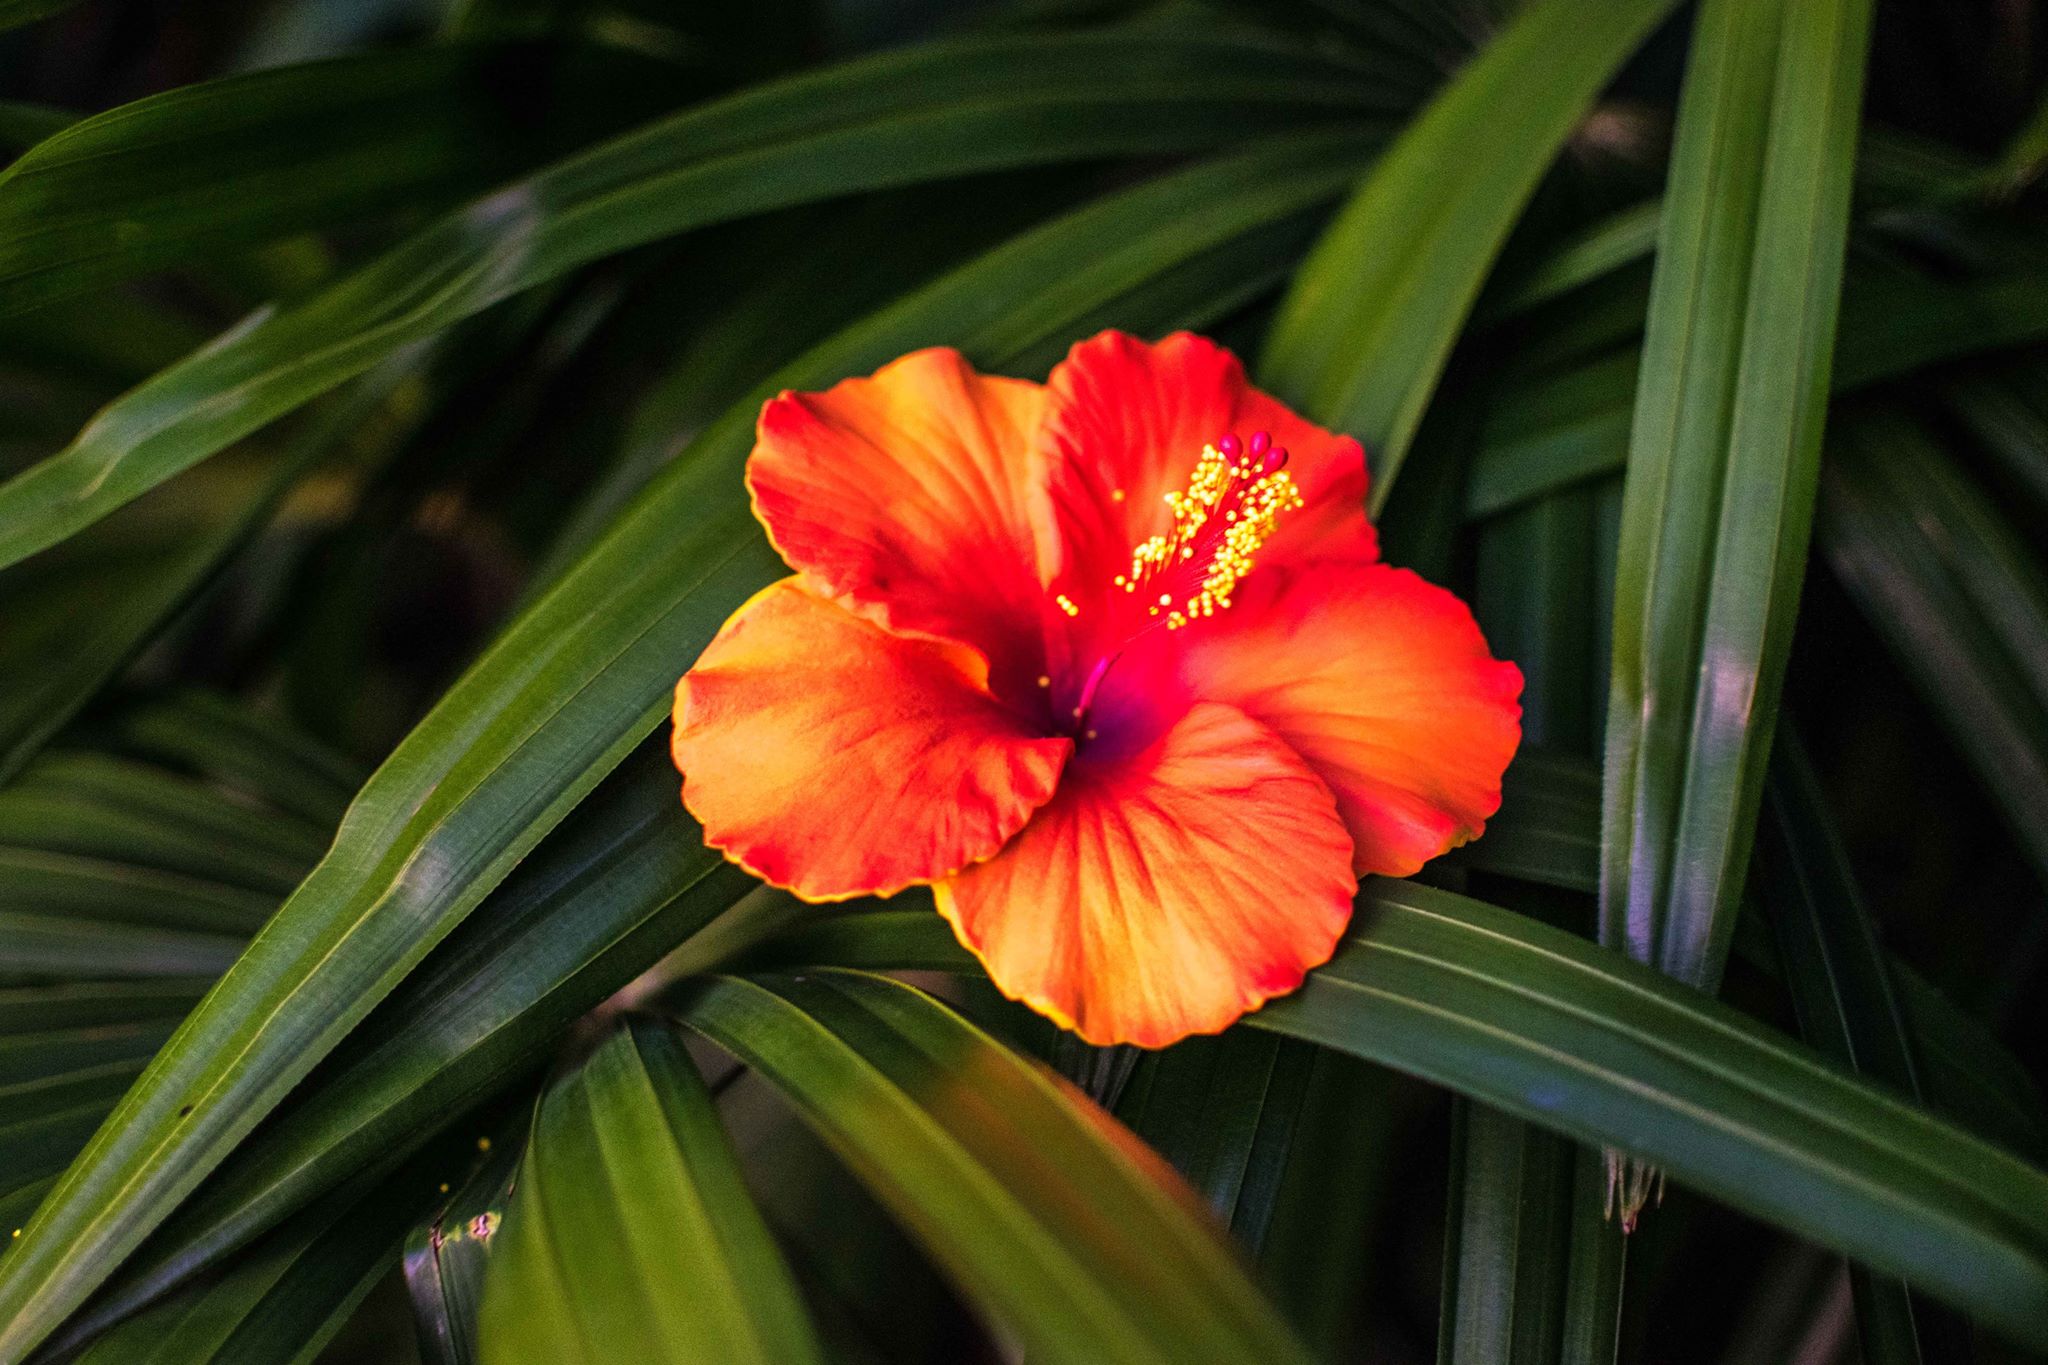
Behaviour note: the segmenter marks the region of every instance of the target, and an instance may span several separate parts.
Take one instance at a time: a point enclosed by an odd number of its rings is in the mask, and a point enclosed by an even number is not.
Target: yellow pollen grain
[[[1070,618],[1078,616],[1080,608],[1064,593],[1056,595],[1056,603],[1061,611]]]
[[[492,1145],[491,1140],[488,1136],[478,1138],[476,1143],[477,1149],[481,1152],[486,1152],[490,1151]]]
[[[1126,497],[1125,489],[1117,488],[1112,490],[1111,495],[1112,501],[1118,503],[1125,501]]]
[[[1185,491],[1166,493],[1163,499],[1173,517],[1172,531],[1142,540],[1133,550],[1130,571],[1116,576],[1115,585],[1133,593],[1143,584],[1149,588],[1171,575],[1200,574],[1200,581],[1188,585],[1184,576],[1170,580],[1147,615],[1158,617],[1164,607],[1166,628],[1177,629],[1229,607],[1234,587],[1253,568],[1256,554],[1272,533],[1281,514],[1303,506],[1301,494],[1285,469],[1261,474],[1261,464],[1246,456],[1230,461],[1212,445],[1203,449]]]
[[[1041,688],[1049,688],[1052,681],[1048,675],[1040,675],[1036,680],[1037,686]]]

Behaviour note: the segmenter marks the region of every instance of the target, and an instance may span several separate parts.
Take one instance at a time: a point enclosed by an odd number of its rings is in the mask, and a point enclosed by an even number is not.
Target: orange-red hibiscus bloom
[[[1492,658],[1465,605],[1410,573],[1378,564],[1360,445],[1310,424],[1249,385],[1234,356],[1186,333],[1152,346],[1112,331],[1078,345],[1044,384],[978,374],[954,350],[923,350],[819,394],[785,393],[765,405],[746,478],[757,514],[794,574],[759,593],[732,617],[677,688],[673,747],[686,801],[713,846],[763,878],[818,902],[932,884],[940,910],[998,987],[1096,1043],[1162,1044],[1225,1027],[1329,958],[1350,915],[1358,874],[1404,874],[1478,833],[1499,804],[1499,779],[1519,740],[1519,671]]]

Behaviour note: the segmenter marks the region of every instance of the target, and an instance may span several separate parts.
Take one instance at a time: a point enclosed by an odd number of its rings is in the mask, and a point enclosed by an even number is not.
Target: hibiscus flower
[[[1156,1046],[1228,1025],[1329,959],[1348,921],[1361,874],[1405,875],[1482,831],[1519,738],[1519,671],[1494,657],[1458,598],[1378,559],[1361,445],[1311,424],[1252,386],[1230,352],[1188,333],[1153,344],[1110,331],[1077,345],[1044,384],[979,374],[953,349],[922,350],[818,394],[785,393],[765,404],[746,476],[756,514],[793,574],[761,591],[732,616],[676,689],[673,746],[687,804],[711,845],[758,876],[814,902],[893,893],[921,883],[998,988],[1093,1042]]]

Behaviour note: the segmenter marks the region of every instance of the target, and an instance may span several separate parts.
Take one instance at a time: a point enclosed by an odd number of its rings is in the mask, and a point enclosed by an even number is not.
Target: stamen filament
[[[1115,577],[1113,586],[1146,605],[1137,627],[1097,660],[1083,684],[1071,712],[1078,734],[1106,674],[1132,643],[1160,627],[1174,631],[1231,606],[1235,588],[1253,567],[1256,554],[1270,536],[1281,513],[1302,507],[1303,498],[1285,469],[1289,453],[1262,431],[1254,433],[1247,444],[1228,434],[1202,450],[1185,490],[1164,495],[1174,521],[1169,531],[1149,537],[1133,548],[1130,570]],[[1056,598],[1061,613],[1074,618],[1080,609],[1062,593]]]

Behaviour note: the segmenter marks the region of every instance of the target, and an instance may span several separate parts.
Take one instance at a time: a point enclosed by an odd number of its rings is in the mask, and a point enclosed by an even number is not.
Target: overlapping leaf
[[[1326,425],[1358,435],[1371,453],[1375,475],[1373,508],[1382,507],[1452,345],[1499,248],[1552,158],[1606,82],[1671,6],[1670,0],[1617,0],[1592,7],[1550,0],[1529,6],[1485,47],[1405,130],[1305,261],[1268,337],[1259,373],[1275,392]]]
[[[1146,1362],[1156,1365],[1308,1359],[1248,1278],[1217,1230],[1205,1226],[1190,1191],[1150,1152],[1076,1094],[919,992],[879,977],[829,972],[812,977],[713,978],[687,998],[683,1018],[771,1080],[975,1300],[1036,1359],[1052,1362]]]
[[[244,1135],[654,724],[676,676],[729,611],[779,569],[745,510],[737,477],[758,396],[709,430],[553,591],[520,618],[387,762],[353,805],[331,853],[188,1024],[177,1043],[129,1095],[0,1269],[0,1354],[48,1334]],[[1335,196],[1368,150],[1353,138],[1329,135],[1235,158],[1106,200],[988,255],[812,353],[763,387],[818,386],[921,345],[950,340],[987,361],[1046,346],[1105,313],[1146,329],[1199,317],[1218,297],[1239,298],[1251,264],[1288,247],[1270,231]]]
[[[1708,1195],[1910,1281],[2022,1341],[2048,1344],[2048,1176],[2025,1162],[1833,1066],[1789,1038],[1618,954],[1524,916],[1412,883],[1375,880],[1362,894],[1351,931],[1332,962],[1311,975],[1302,990],[1248,1017],[1248,1023],[1409,1072],[1518,1117],[1593,1144],[1618,1143]],[[881,920],[872,950],[853,915],[833,932],[834,955],[808,950],[811,930],[785,949],[786,960],[876,969],[967,961],[936,916]]]
[[[695,227],[863,190],[1015,166],[1213,147],[1263,132],[1366,119],[1382,105],[1343,63],[1254,39],[1191,37],[1164,32],[1002,39],[916,48],[766,85],[629,133],[459,211],[301,304],[256,318],[108,406],[67,448],[0,486],[0,567],[46,548],[191,465],[394,353],[505,298],[603,256]]]
[[[544,1094],[487,1272],[477,1329],[478,1359],[488,1365],[514,1365],[539,1358],[558,1361],[718,1359],[740,1365],[807,1365],[824,1359],[792,1277],[745,1185],[711,1097],[672,1027],[640,1020],[620,1027]]]

